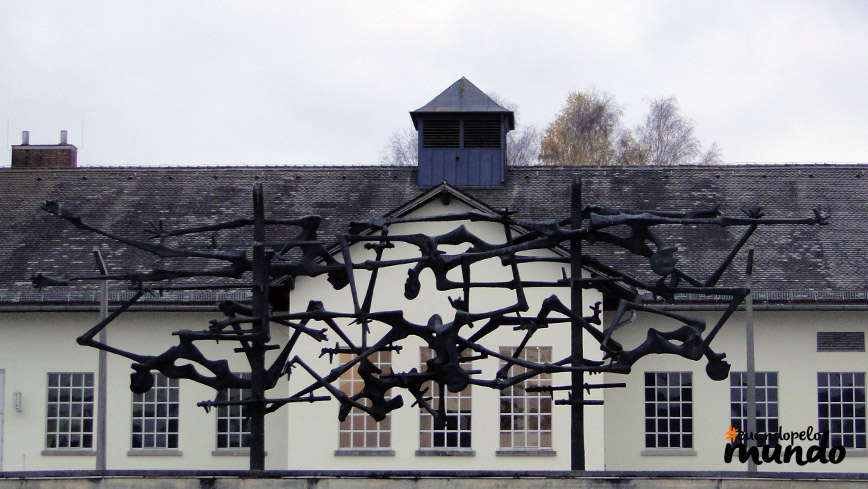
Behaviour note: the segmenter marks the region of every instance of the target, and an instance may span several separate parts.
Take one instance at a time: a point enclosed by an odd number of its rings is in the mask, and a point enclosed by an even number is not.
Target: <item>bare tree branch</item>
[[[418,164],[418,132],[413,128],[395,131],[390,137],[388,144],[382,150],[378,163],[382,165],[401,166],[414,166]]]

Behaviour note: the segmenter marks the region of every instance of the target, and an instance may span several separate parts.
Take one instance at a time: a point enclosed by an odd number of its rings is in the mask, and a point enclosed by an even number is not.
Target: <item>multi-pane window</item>
[[[247,405],[217,405],[217,449],[238,449],[250,447],[250,422]],[[219,402],[235,402],[250,399],[250,389],[229,388],[218,391],[216,399]],[[238,377],[249,379],[251,374],[242,373]]]
[[[756,434],[767,434],[776,433],[779,427],[778,408],[778,376],[776,372],[755,372],[756,386],[755,392]],[[731,427],[743,432],[747,431],[747,372],[732,372],[730,376],[731,410]],[[774,445],[778,444],[778,440],[765,436],[755,438],[757,446]]]
[[[534,387],[551,386],[551,374],[543,373],[500,391],[500,448],[529,448],[533,449],[552,448],[552,400],[549,394],[542,392],[527,392],[525,388]],[[524,347],[517,358],[530,362],[551,363],[552,347]],[[513,364],[508,371],[508,377],[512,377],[525,373],[527,368]],[[517,349],[513,347],[500,347],[500,354],[512,357]],[[505,367],[506,362],[501,360],[500,364],[501,368]]]
[[[359,409],[354,407],[340,424],[339,431],[339,448],[344,449],[384,449],[391,447],[391,415],[378,422],[370,415]],[[352,368],[341,376],[339,384],[341,391],[350,396],[358,394],[364,387],[364,381],[358,372],[358,368]],[[379,351],[367,357],[375,366],[383,371],[388,371],[391,364],[391,351]],[[344,364],[352,359],[350,354],[342,353],[339,360]],[[366,406],[371,406],[369,399],[359,399],[358,402]]]
[[[445,426],[437,426],[432,415],[426,409],[421,409],[420,418],[420,449],[456,448],[461,449],[469,449],[471,445],[471,388],[469,384],[465,389],[458,393],[449,392],[444,385],[445,417]],[[432,399],[428,402],[436,412],[440,409],[440,386],[437,382],[429,381],[426,386],[428,390],[426,396]],[[426,361],[434,357],[433,350],[424,346],[421,350],[421,366],[423,371],[427,370]],[[470,369],[469,363],[464,363],[461,368]]]
[[[46,448],[51,449],[86,449],[93,448],[94,400],[94,373],[76,373],[60,372],[58,373],[48,373],[47,420],[46,431]]]
[[[132,441],[131,445],[133,449],[178,449],[179,384],[177,379],[171,379],[160,373],[154,373],[154,386],[147,392],[143,394],[134,394],[132,404]]]
[[[819,372],[818,377],[818,427],[820,432],[828,431],[830,446],[842,446],[846,448],[866,449],[866,394],[865,373],[861,372]]]
[[[693,444],[692,393],[692,372],[645,372],[645,448],[692,448]]]

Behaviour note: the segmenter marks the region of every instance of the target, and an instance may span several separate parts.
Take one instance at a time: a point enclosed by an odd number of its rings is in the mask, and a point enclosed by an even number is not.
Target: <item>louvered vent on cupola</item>
[[[425,106],[411,113],[412,120],[419,133],[419,185],[425,187],[433,186],[445,181],[456,186],[500,186],[504,183],[506,162],[506,133],[514,127],[514,113],[499,105],[465,78],[461,78]]]
[[[499,148],[501,144],[501,133],[499,120],[464,120],[464,146],[467,148]]]
[[[425,130],[423,140],[423,148],[458,148],[460,145],[460,122],[457,120],[430,120],[425,122]]]

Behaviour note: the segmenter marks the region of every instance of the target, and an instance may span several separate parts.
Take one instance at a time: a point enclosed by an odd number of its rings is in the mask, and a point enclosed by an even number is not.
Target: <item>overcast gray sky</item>
[[[640,123],[650,98],[676,95],[685,115],[693,119],[703,146],[718,142],[725,162],[868,162],[868,1],[779,1],[447,2],[361,2],[91,1],[85,2],[8,0],[0,6],[0,116],[7,127],[7,144],[19,144],[22,130],[31,130],[31,144],[56,144],[60,128],[69,130],[70,142],[80,147],[79,166],[247,164],[374,164],[393,131],[411,126],[408,111],[420,107],[463,75],[484,91],[496,93],[520,106],[520,121],[543,128],[553,119],[569,91],[596,87],[610,93],[622,106],[627,127]],[[10,165],[8,150],[0,166]]]

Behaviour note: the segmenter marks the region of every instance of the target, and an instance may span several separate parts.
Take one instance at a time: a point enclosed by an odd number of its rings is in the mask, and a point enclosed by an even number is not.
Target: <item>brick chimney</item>
[[[16,169],[41,168],[75,168],[77,164],[77,147],[67,142],[67,131],[63,129],[60,133],[60,143],[56,145],[31,145],[29,139],[29,131],[22,131],[22,145],[12,145],[12,155],[11,168]]]

